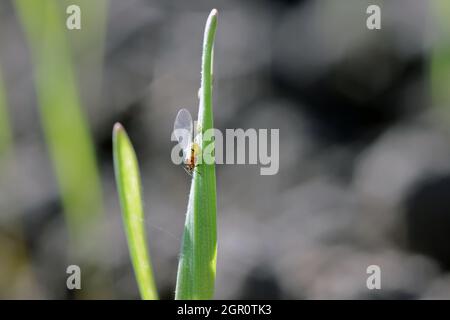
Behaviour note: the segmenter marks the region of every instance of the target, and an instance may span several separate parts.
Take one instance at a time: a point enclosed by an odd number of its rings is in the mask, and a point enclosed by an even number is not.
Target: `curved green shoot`
[[[143,300],[153,300],[158,299],[150,258],[147,248],[147,243],[144,222],[144,216],[141,195],[141,184],[138,164],[135,152],[127,134],[121,125],[118,123],[114,126],[113,133],[113,149],[114,165],[116,181],[122,212],[122,215],[131,258],[141,297]]]
[[[189,200],[177,276],[175,299],[213,299],[216,270],[217,241],[216,228],[216,188],[215,165],[204,162],[198,164],[194,171]],[[198,120],[199,130],[203,134],[207,130],[213,128],[212,94],[212,62],[214,41],[217,22],[217,9],[210,12],[205,28],[202,59],[202,72]],[[201,140],[200,142],[202,152],[207,149],[212,150],[214,141]]]

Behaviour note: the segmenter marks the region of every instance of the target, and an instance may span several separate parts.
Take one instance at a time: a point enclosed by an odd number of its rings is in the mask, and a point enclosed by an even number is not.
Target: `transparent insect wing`
[[[190,147],[192,142],[193,136],[193,123],[191,115],[188,110],[183,108],[183,109],[179,110],[174,123],[174,135],[181,147],[185,156],[190,153]]]

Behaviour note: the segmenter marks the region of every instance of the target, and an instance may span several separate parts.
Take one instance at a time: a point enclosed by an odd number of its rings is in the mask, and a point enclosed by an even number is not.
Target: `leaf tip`
[[[122,124],[121,124],[118,122],[116,122],[113,127],[113,140],[114,144],[118,143],[118,141],[120,138],[121,137],[126,137],[127,139],[127,134],[125,129]]]
[[[119,132],[123,132],[124,130],[123,126],[118,122],[117,121],[114,125],[113,130],[113,134],[115,134],[115,135],[119,133]]]

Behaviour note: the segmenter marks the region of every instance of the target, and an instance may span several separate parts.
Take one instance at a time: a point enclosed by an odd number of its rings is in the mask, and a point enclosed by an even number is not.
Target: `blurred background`
[[[218,247],[216,299],[407,299],[450,298],[450,2],[446,0],[349,0],[217,1],[95,0],[1,0],[0,9],[0,299],[139,299],[122,224],[113,171],[111,137],[112,125],[119,120],[128,131],[137,152],[142,175],[149,248],[161,298],[173,299],[179,251],[190,184],[189,176],[169,160],[173,143],[169,140],[175,116],[182,106],[197,114],[202,39],[206,18],[212,7],[219,10],[215,55],[214,111],[216,128],[280,128],[280,170],[276,176],[261,176],[257,165],[217,165],[218,219]],[[82,268],[82,291],[69,291],[66,287],[66,267],[74,263]],[[81,6],[81,30],[66,30],[66,7],[73,3]],[[366,29],[366,8],[372,3],[381,7],[381,30]],[[381,267],[381,290],[366,289],[366,267],[375,264]]]

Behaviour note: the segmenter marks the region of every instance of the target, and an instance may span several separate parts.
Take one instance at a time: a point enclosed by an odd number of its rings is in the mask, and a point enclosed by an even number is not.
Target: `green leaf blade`
[[[194,171],[189,200],[179,263],[175,299],[187,300],[196,299],[213,299],[216,271],[217,243],[216,208],[216,187],[215,164],[208,164],[203,162],[198,164]],[[212,88],[212,64],[214,41],[217,24],[217,10],[213,9],[209,15],[205,29],[202,60],[202,75],[198,121],[202,134],[209,129],[213,129]],[[213,141],[201,140],[201,150],[205,150]]]
[[[137,158],[134,149],[128,136],[123,127],[118,123],[114,126],[113,133],[113,149],[114,165],[116,181],[122,212],[122,215],[126,233],[130,255],[139,289],[142,299],[147,300],[154,300],[158,299],[150,258],[147,247],[147,241],[144,222],[144,215],[141,194],[141,185],[140,176]]]

